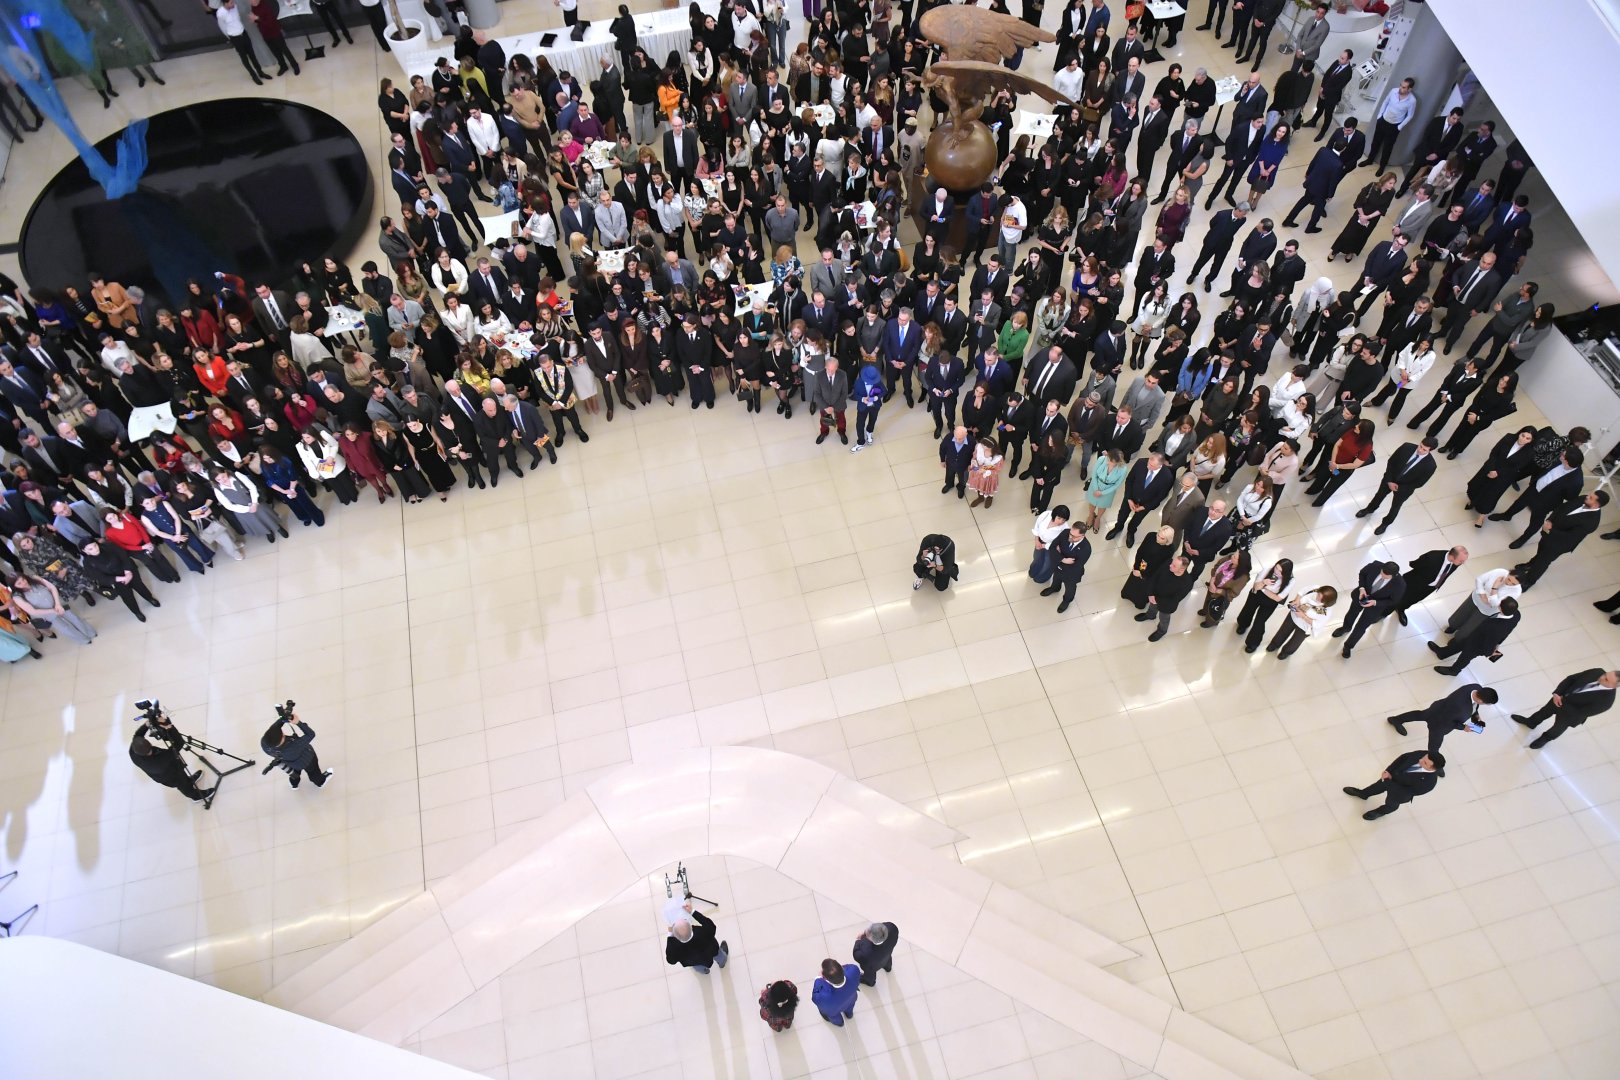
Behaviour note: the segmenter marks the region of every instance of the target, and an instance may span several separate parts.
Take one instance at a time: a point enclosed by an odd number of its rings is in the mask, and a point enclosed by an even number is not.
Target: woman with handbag
[[[1250,558],[1247,550],[1238,550],[1227,555],[1214,565],[1206,587],[1206,598],[1198,614],[1202,617],[1201,628],[1211,629],[1224,619],[1232,601],[1247,586],[1250,575]]]
[[[1229,550],[1248,551],[1256,539],[1267,531],[1269,518],[1276,504],[1270,481],[1262,474],[1240,493],[1235,502],[1232,515],[1237,525]],[[1288,443],[1282,443],[1278,446],[1287,447]]]
[[[91,644],[98,632],[87,622],[67,609],[55,584],[46,578],[17,575],[12,580],[12,602],[15,608],[28,618],[34,627],[52,638],[61,636],[82,645]]]

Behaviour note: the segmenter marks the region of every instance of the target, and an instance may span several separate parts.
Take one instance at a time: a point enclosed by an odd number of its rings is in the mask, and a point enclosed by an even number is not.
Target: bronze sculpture
[[[1069,100],[1046,83],[1001,66],[1020,49],[1055,40],[1055,36],[1013,16],[955,4],[930,10],[919,19],[923,37],[945,50],[942,59],[930,66],[922,82],[946,101],[948,117],[937,125],[926,146],[925,159],[930,175],[947,189],[960,191],[977,188],[996,167],[996,139],[980,118],[986,99],[1001,89],[1036,94],[1054,103],[1067,104]]]

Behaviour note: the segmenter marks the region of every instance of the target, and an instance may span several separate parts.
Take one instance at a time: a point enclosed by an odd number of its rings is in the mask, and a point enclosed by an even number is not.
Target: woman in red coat
[[[107,510],[102,516],[107,526],[104,535],[104,540],[123,550],[150,569],[159,581],[172,582],[181,580],[179,573],[158,548],[149,532],[130,511]]]
[[[222,344],[220,334],[218,321],[211,309],[198,305],[188,305],[181,309],[181,325],[189,341],[197,348],[212,351],[219,349]]]
[[[222,398],[226,389],[230,375],[224,358],[205,348],[193,349],[193,369],[199,381],[208,392],[217,398]]]
[[[385,502],[387,497],[394,494],[385,470],[376,454],[370,433],[351,423],[345,427],[339,442],[339,449],[350,471],[358,478],[371,485],[377,490],[379,503]]]
[[[209,409],[208,433],[215,439],[227,441],[244,449],[250,434],[240,414],[228,406],[217,404]]]

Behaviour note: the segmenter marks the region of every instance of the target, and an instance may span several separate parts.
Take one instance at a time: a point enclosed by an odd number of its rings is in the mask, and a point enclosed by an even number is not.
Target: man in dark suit
[[[1008,395],[997,415],[994,427],[998,449],[1009,462],[1006,471],[1007,476],[1017,476],[1026,441],[1029,437],[1034,419],[1034,405],[1020,393],[1014,392]]]
[[[874,922],[855,941],[852,948],[852,958],[861,969],[861,984],[868,986],[876,986],[876,974],[879,970],[892,971],[892,955],[899,938],[897,925],[891,922]]]
[[[1415,798],[1433,790],[1439,777],[1444,775],[1445,759],[1439,752],[1413,751],[1397,757],[1381,775],[1380,780],[1365,788],[1344,787],[1344,792],[1364,801],[1378,794],[1386,794],[1386,801],[1381,807],[1366,812],[1361,816],[1366,820],[1373,820],[1392,813]]]
[[[497,301],[497,307],[515,327],[520,328],[526,323],[532,326],[537,318],[537,304],[535,294],[526,288],[521,281],[514,278],[509,281],[506,292]]]
[[[1437,439],[1426,435],[1419,443],[1403,443],[1387,461],[1381,483],[1372,501],[1356,513],[1357,518],[1367,517],[1374,513],[1388,494],[1393,496],[1390,508],[1375,530],[1375,534],[1382,535],[1394,521],[1405,501],[1432,478],[1436,469],[1436,459],[1433,452],[1438,445]]]
[[[959,499],[964,498],[967,474],[973,456],[975,443],[964,426],[956,425],[953,430],[942,438],[939,447],[939,459],[944,470],[944,484],[940,493],[947,493],[954,487]]]
[[[939,438],[950,428],[955,427],[961,388],[965,380],[965,368],[960,359],[953,353],[942,351],[921,370],[922,387],[926,395],[927,410],[934,420],[934,437]]]
[[[1239,89],[1233,105],[1232,131],[1249,126],[1253,120],[1260,119],[1263,123],[1267,110],[1268,94],[1261,84],[1259,74],[1252,71]]]
[[[670,119],[670,129],[663,134],[663,161],[665,177],[680,191],[684,191],[695,174],[696,165],[700,155],[697,133],[686,129],[682,116],[676,115]]]
[[[1252,10],[1251,24],[1248,33],[1248,42],[1241,50],[1236,62],[1247,63],[1252,53],[1254,61],[1251,72],[1257,72],[1262,64],[1269,37],[1288,0],[1256,0],[1247,6]]]
[[[1067,418],[1068,431],[1073,433],[1078,441],[1077,453],[1080,459],[1080,470],[1083,481],[1088,478],[1088,463],[1095,459],[1095,443],[1105,425],[1112,429],[1113,413],[1097,390],[1091,390],[1075,403]],[[1141,432],[1140,425],[1133,424],[1128,426]]]
[[[1461,673],[1473,660],[1484,657],[1494,661],[1502,657],[1500,647],[1521,622],[1522,614],[1517,598],[1509,597],[1502,600],[1497,613],[1476,622],[1451,638],[1444,647],[1433,641],[1426,643],[1428,648],[1440,658],[1455,657],[1449,665],[1436,665],[1433,670],[1443,675],[1454,676]]]
[[[520,478],[525,474],[517,462],[513,425],[502,411],[496,398],[492,396],[484,398],[472,424],[483,458],[490,468],[490,487],[498,486],[498,477],[501,471],[500,460],[504,456],[508,469]]]
[[[1456,148],[1460,158],[1461,170],[1454,191],[1458,192],[1466,190],[1473,182],[1487,159],[1500,147],[1494,136],[1495,122],[1487,120],[1481,123],[1475,131],[1462,139]]]
[[[1479,718],[1479,706],[1495,704],[1499,700],[1497,691],[1477,683],[1468,683],[1422,709],[1410,711],[1385,719],[1403,737],[1408,734],[1405,725],[1409,723],[1424,723],[1428,729],[1427,752],[1432,755],[1440,751],[1444,738],[1453,731],[1465,730],[1480,731],[1484,725]]]
[[[513,394],[506,394],[501,401],[512,428],[511,437],[514,448],[520,445],[527,449],[531,455],[531,470],[538,466],[543,452],[553,465],[557,462],[556,452],[547,433],[544,419],[535,406]]]
[[[1161,186],[1161,190],[1153,200],[1153,206],[1165,202],[1172,184],[1179,183],[1179,176],[1184,164],[1194,156],[1194,151],[1201,141],[1199,130],[1199,121],[1195,119],[1187,119],[1179,130],[1169,137],[1169,152],[1167,160],[1167,172]]]
[[[455,223],[450,215],[443,213],[436,202],[425,205],[425,214],[419,227],[422,235],[422,241],[435,258],[439,250],[448,250],[454,260],[465,260],[468,250]]]
[[[1395,608],[1395,615],[1402,626],[1408,625],[1407,611],[1440,589],[1455,571],[1467,562],[1469,554],[1466,548],[1459,545],[1448,550],[1434,549],[1412,560],[1402,578],[1405,584],[1404,595]]]
[[[1231,539],[1235,530],[1235,523],[1227,513],[1227,505],[1224,499],[1216,499],[1208,503],[1203,520],[1189,523],[1182,533],[1182,553],[1188,561],[1188,574],[1195,578],[1200,576],[1203,568]]]
[[[1005,304],[1010,282],[1010,275],[1002,265],[998,254],[992,253],[986,257],[986,264],[978,268],[973,275],[970,288],[965,295],[975,298],[980,297],[987,288],[992,293],[994,302],[999,305]]]
[[[1132,309],[1127,321],[1134,321],[1145,298],[1150,295],[1157,284],[1162,281],[1169,287],[1175,264],[1173,253],[1168,249],[1163,240],[1156,237],[1151,246],[1143,250],[1137,261],[1134,283],[1136,291]]]
[[[49,428],[50,424],[44,404],[43,387],[38,375],[25,369],[19,369],[7,360],[0,360],[0,395],[16,410],[33,418],[42,426]]]
[[[1557,738],[1570,728],[1581,726],[1588,720],[1612,708],[1620,681],[1620,671],[1591,668],[1575,673],[1560,681],[1546,704],[1529,716],[1510,714],[1514,721],[1532,729],[1550,717],[1554,718],[1554,726],[1527,745],[1535,750]]]
[[[1540,529],[1540,538],[1535,555],[1528,561],[1515,567],[1515,574],[1520,580],[1522,588],[1527,591],[1534,585],[1556,559],[1572,551],[1587,537],[1598,529],[1602,511],[1610,500],[1607,491],[1592,491],[1583,498],[1578,497],[1568,500],[1546,517]]]
[[[1169,136],[1173,115],[1163,107],[1158,95],[1149,98],[1139,114],[1139,122],[1136,134],[1137,151],[1136,156],[1137,174],[1143,182],[1144,190],[1148,190],[1155,158]]]
[[[826,228],[829,208],[839,196],[840,186],[838,178],[828,169],[821,155],[817,154],[812,161],[812,167],[808,182],[808,197],[813,212],[807,213],[807,232],[809,224],[818,221]],[[818,246],[823,247],[831,246],[831,241],[822,245],[818,240]]]
[[[1027,397],[1042,409],[1047,402],[1054,401],[1065,406],[1072,398],[1078,379],[1078,374],[1073,363],[1058,346],[1051,346],[1043,358],[1032,360],[1024,373],[1024,388]]]
[[[1136,531],[1146,516],[1159,506],[1170,492],[1175,477],[1160,453],[1154,452],[1133,463],[1127,475],[1122,494],[1121,507],[1114,526],[1106,535],[1109,540],[1115,539],[1122,531],[1126,534],[1128,547],[1134,548]],[[1126,428],[1132,427],[1127,418]]]
[[[1086,564],[1091,554],[1091,549],[1084,525],[1076,519],[1067,531],[1062,533],[1051,542],[1049,549],[1053,575],[1052,583],[1040,592],[1043,597],[1063,591],[1063,595],[1057,610],[1060,615],[1071,605],[1079,584],[1083,578]]]
[[[873,116],[870,126],[860,134],[860,145],[864,160],[875,161],[885,149],[892,149],[894,145],[893,129],[883,124],[881,116]]]
[[[582,235],[588,245],[594,245],[596,241],[594,209],[582,202],[577,191],[570,191],[566,197],[564,206],[559,209],[559,237],[564,246],[575,233]]]
[[[1419,296],[1396,312],[1385,340],[1383,357],[1386,365],[1408,346],[1422,339],[1432,340],[1432,327],[1433,321],[1432,302],[1428,296]]]
[[[288,320],[295,309],[290,296],[283,292],[273,290],[267,285],[261,283],[255,287],[255,297],[251,305],[258,327],[264,335],[272,340],[280,347],[285,347],[288,339]]]
[[[1349,659],[1354,648],[1368,629],[1389,615],[1404,597],[1405,583],[1399,572],[1399,566],[1392,562],[1373,561],[1362,567],[1358,576],[1358,586],[1352,595],[1342,625],[1331,634],[1337,638],[1349,635],[1342,648],[1342,657]]]
[[[920,328],[926,328],[929,323],[940,323],[944,316],[946,296],[937,281],[930,280],[916,296],[914,304],[915,323]]]
[[[1427,123],[1415,149],[1413,158],[1406,176],[1396,194],[1397,198],[1403,197],[1419,178],[1426,175],[1438,163],[1446,159],[1460,145],[1465,129],[1462,123],[1463,108],[1457,107],[1445,114],[1433,117]]]
[[[1125,323],[1120,320],[1113,320],[1094,340],[1090,366],[1095,370],[1117,377],[1123,369],[1126,361],[1128,348],[1125,333]]]
[[[1530,510],[1530,519],[1524,532],[1507,546],[1514,549],[1521,548],[1540,531],[1543,524],[1552,511],[1579,496],[1584,483],[1582,468],[1584,464],[1584,454],[1578,447],[1570,445],[1561,451],[1558,463],[1547,469],[1538,470],[1523,492],[1506,510],[1489,515],[1489,519],[1495,521],[1509,520],[1522,510]]]
[[[1495,269],[1497,259],[1495,251],[1486,251],[1476,259],[1460,268],[1453,276],[1452,295],[1448,302],[1448,312],[1441,329],[1445,340],[1443,352],[1449,356],[1457,339],[1461,336],[1468,321],[1480,312],[1489,310],[1502,286],[1503,279]]]
[[[1516,230],[1527,227],[1531,224],[1532,214],[1528,208],[1529,200],[1528,196],[1521,194],[1514,197],[1510,203],[1499,202],[1488,217],[1489,224],[1485,226],[1482,238],[1484,244],[1493,248],[1499,243],[1511,237]]]
[[[674,355],[688,384],[691,408],[695,410],[702,404],[714,409],[715,397],[712,370],[713,344],[710,332],[699,324],[699,316],[694,312],[688,312],[682,318],[682,326],[674,335]]]
[[[1301,128],[1315,127],[1319,118],[1323,121],[1322,129],[1315,141],[1322,141],[1333,129],[1333,116],[1348,84],[1356,72],[1352,65],[1353,53],[1349,50],[1343,50],[1323,71],[1321,84],[1317,94],[1315,111],[1311,117],[1302,123]]]
[[[1403,233],[1395,232],[1390,239],[1376,244],[1363,265],[1361,289],[1386,290],[1403,272],[1407,263],[1407,246],[1410,239]]]
[[[1475,188],[1465,193],[1456,200],[1456,204],[1463,207],[1461,221],[1467,231],[1471,233],[1479,230],[1487,222],[1493,220],[1498,204],[1494,181],[1484,180]]]
[[[895,318],[886,324],[883,331],[883,356],[885,363],[886,401],[893,397],[897,381],[903,385],[907,408],[914,407],[913,373],[916,368],[923,336],[923,329],[913,322],[911,308],[900,308]]]
[[[72,362],[63,349],[54,343],[45,341],[39,332],[29,329],[22,344],[15,346],[8,344],[0,349],[0,353],[15,366],[20,367],[33,373],[42,387],[50,384],[50,375],[60,372],[72,379]]]
[[[1225,201],[1230,205],[1236,205],[1235,190],[1238,182],[1246,174],[1258,155],[1265,138],[1265,122],[1263,113],[1242,124],[1235,124],[1224,145],[1222,173],[1211,188],[1205,203],[1205,210],[1212,209],[1216,197],[1221,194],[1222,188],[1226,188]]]
[[[474,195],[482,201],[488,203],[494,201],[481,187],[481,159],[467,136],[460,131],[459,123],[451,119],[445,126],[441,141],[445,156],[445,162],[450,172],[467,180]]]
[[[1307,262],[1299,253],[1298,240],[1289,239],[1272,257],[1268,281],[1271,296],[1287,301],[1292,298],[1295,289],[1302,281],[1307,271]]]
[[[1240,246],[1228,289],[1220,294],[1223,299],[1235,295],[1253,266],[1265,263],[1277,249],[1277,241],[1272,220],[1266,217],[1251,229]],[[1212,264],[1206,284],[1206,290],[1220,268]]]
[[[1428,429],[1427,434],[1437,436],[1450,420],[1452,416],[1464,406],[1481,384],[1483,376],[1479,368],[1480,361],[1466,357],[1455,362],[1432,398],[1407,425],[1408,430],[1413,430],[1438,410],[1440,415]]]
[[[1220,211],[1212,217],[1197,259],[1185,280],[1190,286],[1207,262],[1213,267],[1205,282],[1205,292],[1211,291],[1214,273],[1223,262],[1238,232],[1242,229],[1249,211],[1249,203],[1243,202],[1231,209]]]
[[[1241,374],[1241,391],[1246,395],[1250,393],[1257,378],[1264,376],[1277,341],[1268,317],[1262,316],[1255,324],[1251,333],[1247,334],[1239,343],[1236,350],[1237,369]]]
[[[498,308],[502,306],[507,290],[507,276],[501,268],[492,264],[488,257],[480,257],[473,272],[468,276],[467,287],[472,299],[474,311],[478,309],[483,301],[487,301]]]

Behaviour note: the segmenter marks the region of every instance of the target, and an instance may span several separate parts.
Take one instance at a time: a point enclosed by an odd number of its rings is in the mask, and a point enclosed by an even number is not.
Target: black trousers
[[[1196,278],[1199,272],[1208,261],[1211,267],[1206,281],[1212,283],[1230,249],[1230,243],[1217,247],[1213,247],[1207,244],[1202,247],[1196,262],[1188,275],[1189,282]]]
[[[1022,433],[1009,433],[1004,431],[997,434],[998,451],[1009,461],[1005,474],[1008,478],[1015,477],[1018,473],[1027,439],[1026,435]]]
[[[927,396],[927,408],[930,415],[934,418],[936,438],[953,429],[956,423],[957,413],[957,394],[952,394],[943,398],[928,391]]]
[[[1365,161],[1378,160],[1380,172],[1387,170],[1389,159],[1400,130],[1398,126],[1380,118],[1375,121],[1373,133]]]
[[[138,570],[129,583],[115,583],[111,586],[118,597],[133,614],[142,617],[142,612],[136,598],[136,594],[155,606],[158,602],[148,588]]]
[[[1153,508],[1145,508],[1140,511],[1132,512],[1128,501],[1122,498],[1119,512],[1116,518],[1115,529],[1110,531],[1117,532],[1122,525],[1125,530],[1128,544],[1134,545],[1137,530]]]
[[[1258,648],[1264,639],[1266,625],[1271,615],[1279,605],[1279,601],[1273,600],[1260,592],[1251,590],[1236,620],[1236,631],[1244,635],[1245,647],[1251,651]]]
[[[335,47],[338,43],[340,35],[345,42],[353,45],[353,40],[345,25],[337,18],[334,9],[334,2],[317,2],[312,5],[316,14],[320,17],[325,28],[332,35],[332,43]]]
[[[1228,0],[1209,0],[1205,23],[1197,29],[1207,29],[1213,22],[1213,32],[1218,39],[1221,35],[1228,8]]]
[[[300,69],[298,63],[287,44],[285,38],[265,38],[265,44],[279,65],[277,74],[285,73],[290,67],[295,74],[300,74]]]
[[[569,407],[561,409],[553,409],[547,408],[555,429],[556,443],[559,447],[563,443],[565,436],[564,424],[566,420],[576,435],[580,437],[582,441],[588,441],[586,434],[583,429],[578,416],[577,407]]]
[[[1324,457],[1323,465],[1318,471],[1318,476],[1307,493],[1317,496],[1312,503],[1313,507],[1324,505],[1354,474],[1353,470],[1340,469],[1335,473],[1328,470],[1326,466],[1326,457]]]
[[[504,447],[493,441],[486,441],[481,444],[482,453],[490,472],[490,482],[492,486],[498,485],[498,478],[501,473],[500,460],[504,456],[508,469],[520,477],[524,471],[519,467],[516,455],[516,445],[514,440],[508,438]]]
[[[715,402],[715,395],[712,371],[706,370],[700,373],[689,373],[688,384],[688,389],[691,400],[691,407],[696,410],[701,404],[705,404],[712,408]]]
[[[1445,399],[1442,392],[1438,391],[1409,422],[1407,426],[1409,430],[1416,430],[1427,418],[1438,410],[1440,414],[1425,433],[1432,437],[1437,436],[1454,414],[1464,406],[1465,402],[1461,397],[1454,397],[1449,401]]]
[[[1369,629],[1376,625],[1389,613],[1389,608],[1379,611],[1374,608],[1363,608],[1353,599],[1340,627],[1348,631],[1348,635],[1344,640],[1343,649],[1353,649]]]
[[[270,77],[260,65],[254,50],[251,37],[245,32],[228,39],[241,59],[244,66],[256,83],[260,82]]]
[[[967,475],[967,468],[953,469],[947,464],[945,472],[945,488],[955,487],[959,494],[964,491]]]
[[[1308,206],[1313,210],[1307,228],[1317,228],[1321,220],[1325,215],[1326,199],[1314,199],[1308,194],[1304,194],[1284,218],[1284,223],[1296,221],[1299,213]]]
[[[1369,516],[1381,505],[1386,496],[1392,496],[1391,505],[1381,524],[1385,526],[1393,523],[1405,501],[1415,493],[1416,489],[1397,485],[1397,491],[1390,493],[1388,483],[1381,481],[1372,500],[1364,509]]]
[[[931,581],[937,591],[945,591],[949,588],[950,582],[949,576],[943,573],[937,573],[922,560],[915,560],[913,568],[914,576],[925,581]]]
[[[382,3],[380,1],[372,6],[361,5],[361,9],[366,16],[378,45],[386,51],[389,47],[388,42],[385,36],[386,26],[386,13]]]
[[[1356,794],[1363,798],[1370,798],[1376,795],[1387,794],[1386,802],[1379,808],[1369,812],[1369,816],[1376,817],[1381,817],[1393,812],[1411,799],[1400,797],[1399,789],[1392,787],[1391,782],[1381,779],[1369,787],[1357,790]]]
[[[1446,734],[1455,729],[1447,724],[1425,720],[1421,711],[1414,710],[1403,713],[1391,718],[1394,721],[1403,725],[1414,723],[1424,723],[1428,730],[1427,751],[1432,754],[1440,750]]]
[[[892,362],[885,367],[885,401],[893,397],[897,384],[903,386],[905,399],[909,407],[914,407],[915,397],[913,386],[913,365],[902,363],[901,367],[896,368]]]
[[[1037,513],[1043,512],[1050,508],[1053,496],[1057,486],[1056,480],[1052,478],[1047,478],[1044,484],[1031,483],[1030,510]]]
[[[292,788],[300,787],[301,773],[307,774],[311,782],[318,787],[324,786],[325,778],[318,759],[318,755],[312,750],[308,763],[303,770],[291,772],[289,776],[289,783]]]
[[[1550,728],[1529,744],[1530,748],[1538,748],[1556,739],[1572,727],[1577,726],[1558,718]],[[1547,719],[1556,716],[1556,708],[1549,699],[1540,709],[1526,717],[1530,727],[1535,727]]]
[[[139,551],[131,553],[136,560],[147,567],[159,581],[172,583],[180,580],[180,574],[156,545],[151,552]]]

